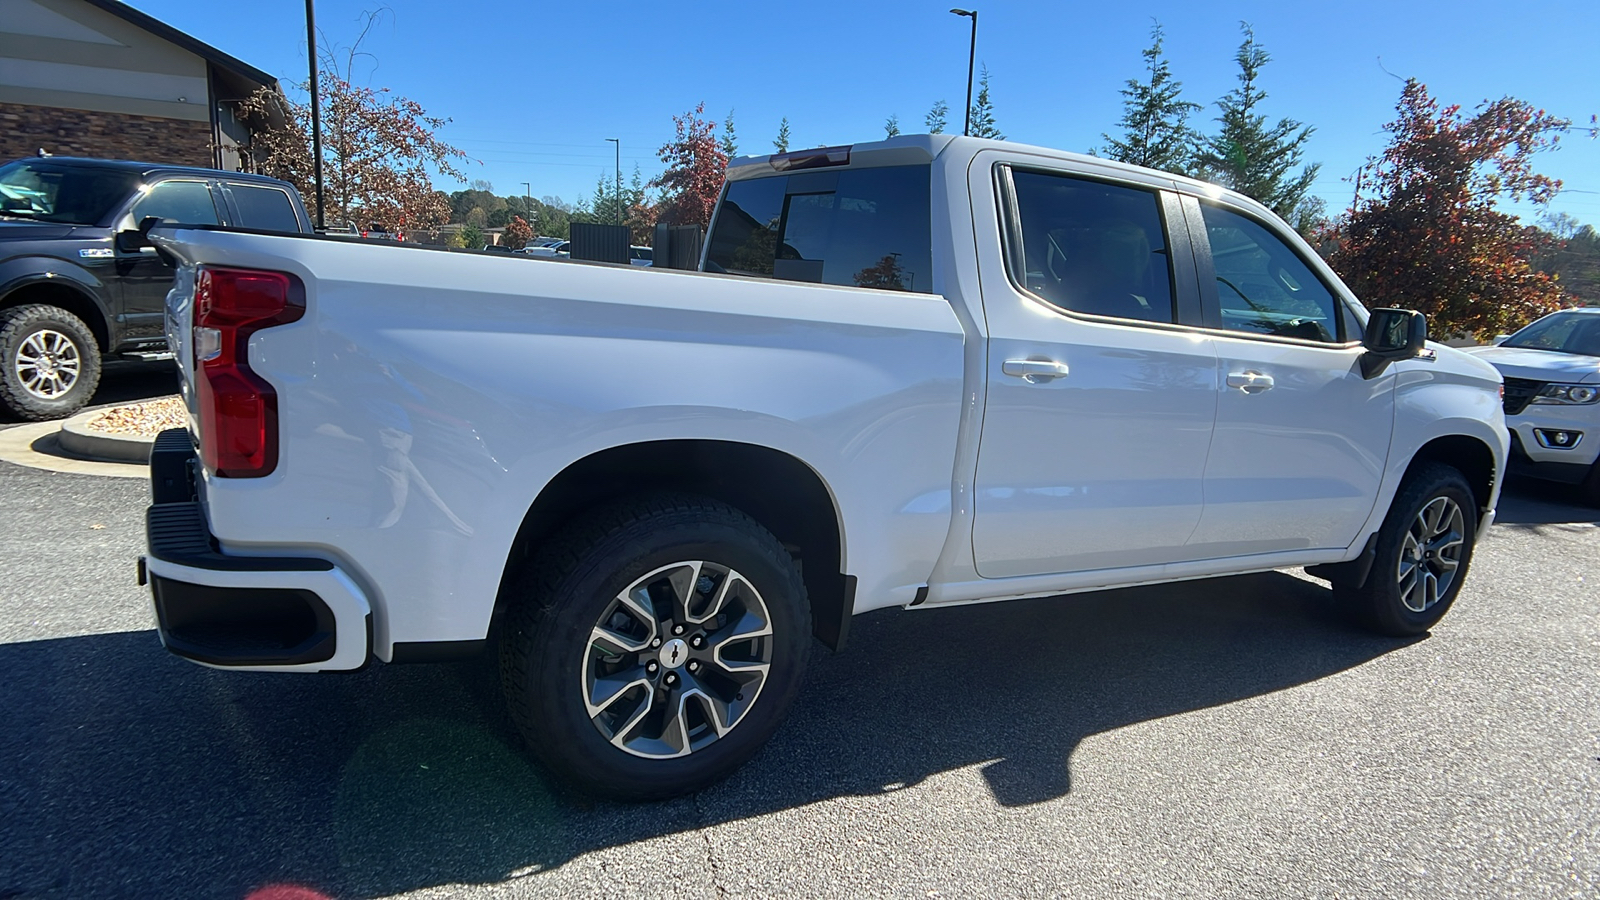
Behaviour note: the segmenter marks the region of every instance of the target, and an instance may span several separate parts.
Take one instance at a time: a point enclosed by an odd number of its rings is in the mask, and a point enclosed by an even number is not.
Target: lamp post
[[[972,100],[972,93],[973,73],[975,57],[976,30],[978,19],[978,11],[952,8],[950,12],[959,16],[971,18],[971,46],[969,52],[969,70],[967,82],[967,95],[963,135],[966,136],[970,135],[970,127]]]
[[[528,218],[530,227],[533,227],[533,222],[531,221],[534,217],[531,207],[531,183],[527,182],[522,182],[525,188],[524,201],[524,211]],[[535,237],[538,233],[535,229]]]
[[[317,212],[316,226],[319,231],[325,229],[324,197],[321,152],[318,63],[314,18],[314,0],[306,0],[306,13],[309,68],[309,84],[311,104],[313,162]]]
[[[614,138],[608,138],[607,141],[614,143],[616,151],[616,189],[615,212],[617,219],[617,224],[622,224],[622,211],[621,196],[622,182],[620,170],[620,139]]]

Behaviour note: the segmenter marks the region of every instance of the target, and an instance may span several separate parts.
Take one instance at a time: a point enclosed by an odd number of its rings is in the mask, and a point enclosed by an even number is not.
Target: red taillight
[[[304,293],[298,279],[285,273],[202,266],[197,276],[193,341],[200,426],[200,455],[203,463],[219,477],[259,477],[271,473],[276,466],[278,449],[277,399],[273,387],[248,368],[248,337],[260,329],[295,321],[304,314]]]

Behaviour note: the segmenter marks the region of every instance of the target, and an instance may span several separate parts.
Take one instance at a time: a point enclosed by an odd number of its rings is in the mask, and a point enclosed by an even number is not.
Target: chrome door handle
[[[1272,388],[1275,382],[1272,376],[1251,370],[1241,372],[1230,373],[1226,379],[1227,387],[1240,389],[1244,393],[1251,394],[1263,392]]]
[[[1065,376],[1070,372],[1066,364],[1050,360],[1026,359],[1010,359],[1003,362],[1002,371],[1005,375],[1023,378],[1031,383],[1046,381]]]

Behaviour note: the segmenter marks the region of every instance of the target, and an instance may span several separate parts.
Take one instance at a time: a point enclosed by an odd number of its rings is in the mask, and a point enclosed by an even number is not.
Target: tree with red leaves
[[[429,115],[422,106],[387,89],[354,85],[356,60],[372,56],[359,48],[380,15],[368,12],[358,39],[349,48],[323,50],[318,88],[321,110],[325,218],[329,225],[380,223],[392,231],[420,231],[450,220],[449,196],[434,190],[430,171],[464,181],[459,165],[468,159],[462,151],[438,138],[436,133],[451,119]],[[258,171],[289,181],[301,192],[314,217],[317,197],[314,187],[309,103],[290,102],[275,90],[261,89],[240,105],[241,117],[261,123],[246,149]],[[283,127],[265,127],[270,122],[283,122]]]
[[[668,168],[649,183],[662,191],[658,222],[673,225],[708,225],[723,182],[728,159],[720,147],[716,134],[716,123],[704,117],[705,104],[702,102],[683,116],[674,116],[676,138],[660,147],[659,156]]]
[[[534,236],[534,231],[527,221],[520,216],[515,216],[505,228],[501,238],[501,245],[514,251],[523,249]]]
[[[1512,330],[1564,304],[1562,291],[1551,277],[1530,267],[1530,258],[1538,248],[1534,232],[1495,208],[1501,198],[1545,205],[1560,191],[1561,182],[1533,171],[1532,155],[1554,147],[1571,123],[1512,97],[1485,103],[1469,116],[1458,105],[1442,106],[1414,78],[1405,83],[1395,120],[1384,127],[1393,137],[1382,155],[1367,162],[1357,177],[1357,197],[1343,222],[1334,228],[1329,261],[1358,296],[1374,306],[1402,306],[1427,313],[1436,336],[1475,335],[1482,340]]]

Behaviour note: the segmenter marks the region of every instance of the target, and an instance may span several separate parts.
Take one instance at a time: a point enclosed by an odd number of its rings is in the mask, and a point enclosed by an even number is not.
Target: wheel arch
[[[1422,446],[1412,457],[1399,483],[1404,484],[1418,467],[1429,462],[1438,462],[1452,467],[1463,473],[1471,488],[1479,511],[1489,508],[1494,498],[1494,488],[1498,475],[1495,454],[1488,444],[1476,437],[1462,434],[1452,434],[1434,438]]]
[[[0,310],[33,304],[54,306],[72,314],[84,322],[89,328],[101,353],[109,352],[111,338],[106,313],[101,304],[81,286],[71,280],[39,277],[8,284],[0,293]]]
[[[651,492],[668,491],[697,494],[729,504],[762,523],[799,561],[812,612],[813,634],[835,651],[843,646],[854,607],[855,579],[843,573],[844,549],[841,515],[832,492],[816,470],[793,455],[763,446],[721,440],[677,439],[625,444],[595,452],[568,465],[544,486],[523,518],[507,558],[495,604],[494,617],[498,622],[508,603],[511,574],[517,565],[568,522],[599,504]]]

